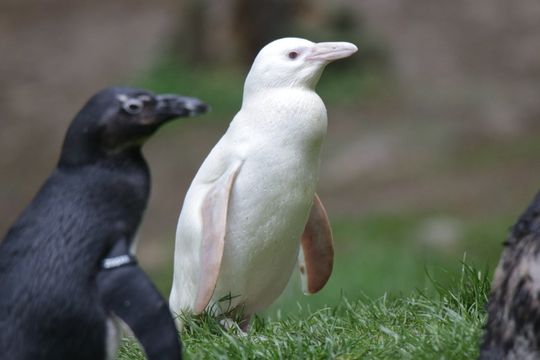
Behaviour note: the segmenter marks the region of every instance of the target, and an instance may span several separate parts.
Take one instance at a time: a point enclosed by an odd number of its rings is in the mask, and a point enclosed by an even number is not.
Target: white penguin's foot
[[[244,315],[242,319],[238,324],[241,330],[246,333],[249,332],[250,327],[251,315]]]
[[[247,332],[242,329],[242,327],[232,319],[230,318],[225,318],[221,320],[220,319],[220,324],[225,330],[230,331],[235,331],[241,336],[247,336]]]
[[[250,328],[250,325],[251,315],[247,315],[249,316],[243,316],[241,320],[237,322],[230,318],[225,318],[221,320],[220,319],[220,324],[224,329],[229,331],[229,330],[233,329],[241,336],[247,336]]]
[[[183,330],[185,325],[183,320],[178,316],[174,319],[176,327],[178,332],[181,333]]]

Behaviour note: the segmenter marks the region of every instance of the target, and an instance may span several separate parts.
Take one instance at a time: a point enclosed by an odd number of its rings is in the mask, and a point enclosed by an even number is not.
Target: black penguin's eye
[[[127,99],[123,104],[122,106],[123,110],[132,115],[138,114],[142,111],[143,107],[143,103],[141,100],[137,99]]]
[[[298,54],[299,55],[296,51],[293,51],[288,53],[288,57],[291,59],[293,59],[297,58]]]

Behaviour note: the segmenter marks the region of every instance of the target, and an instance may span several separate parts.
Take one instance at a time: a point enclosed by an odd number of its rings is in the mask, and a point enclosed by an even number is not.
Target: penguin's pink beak
[[[355,53],[358,49],[354,44],[346,42],[322,42],[320,43],[316,43],[312,49],[311,53],[305,58],[308,60],[320,60],[328,62],[348,57]]]

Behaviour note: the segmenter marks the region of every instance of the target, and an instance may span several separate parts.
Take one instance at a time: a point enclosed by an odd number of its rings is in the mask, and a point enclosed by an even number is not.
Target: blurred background
[[[3,235],[56,164],[64,132],[75,113],[93,93],[108,85],[136,85],[158,92],[175,92],[200,97],[213,106],[212,114],[167,125],[144,148],[153,176],[152,195],[140,233],[139,258],[165,295],[169,293],[176,222],[186,190],[200,163],[220,137],[240,105],[243,80],[257,51],[266,43],[282,36],[300,36],[315,41],[341,40],[356,43],[360,51],[351,58],[329,65],[317,88],[329,111],[329,129],[322,156],[319,191],[332,221],[336,245],[336,265],[332,279],[321,293],[306,300],[300,293],[295,273],[291,285],[271,311],[287,312],[295,308],[335,303],[344,295],[350,298],[404,293],[427,286],[428,274],[450,279],[464,258],[483,269],[493,270],[509,228],[540,187],[540,2],[534,0],[511,1],[507,0],[342,0],[338,1],[278,0],[255,1],[243,0],[163,0],[147,1],[1,0],[0,5],[0,231]]]

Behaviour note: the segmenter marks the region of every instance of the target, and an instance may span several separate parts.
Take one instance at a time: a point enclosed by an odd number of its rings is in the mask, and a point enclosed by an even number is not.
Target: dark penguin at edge
[[[540,359],[540,191],[527,209],[521,216],[513,227],[510,235],[504,244],[504,248],[501,258],[494,275],[488,306],[488,318],[480,350],[480,360],[514,360]]]
[[[181,345],[168,305],[138,265],[131,251],[135,235],[147,203],[150,189],[150,172],[141,152],[141,145],[162,125],[172,119],[204,113],[208,107],[198,99],[173,95],[155,95],[140,88],[106,88],[91,98],[73,120],[67,132],[58,165],[0,243],[0,359],[13,360],[95,360],[112,358],[116,354],[119,319],[128,326],[142,345],[149,359],[181,359]]]

